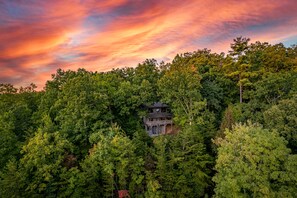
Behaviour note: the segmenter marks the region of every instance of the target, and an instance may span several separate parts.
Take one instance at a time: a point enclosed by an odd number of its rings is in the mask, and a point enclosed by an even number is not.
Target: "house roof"
[[[163,118],[161,117],[167,118],[171,118],[172,116],[172,114],[167,112],[157,112],[159,113],[153,112],[155,113],[150,113],[145,117],[150,118]]]
[[[147,107],[149,108],[156,108],[167,107],[169,106],[165,104],[160,102],[157,102],[149,106]]]

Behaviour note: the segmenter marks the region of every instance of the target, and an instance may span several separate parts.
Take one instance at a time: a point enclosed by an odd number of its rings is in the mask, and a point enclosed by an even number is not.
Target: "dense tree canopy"
[[[284,138],[281,138],[277,132],[264,129],[258,126],[248,125],[235,125],[232,131],[228,130],[225,133],[225,138],[219,141],[218,156],[215,168],[218,172],[213,179],[217,184],[215,190],[217,197],[293,197],[297,193],[296,176],[296,172],[291,170],[297,169],[297,162],[292,160],[296,159],[296,155],[290,155],[290,149],[286,147],[286,142]]]
[[[282,44],[272,44],[259,42],[251,43],[249,38],[239,37],[233,40],[229,53],[213,53],[208,48],[176,55],[172,62],[160,63],[153,59],[147,59],[134,68],[128,67],[100,73],[80,69],[74,71],[58,69],[42,91],[36,91],[36,84],[17,88],[10,84],[0,83],[0,197],[117,197],[120,192],[128,193],[132,197],[294,197],[297,193],[297,130],[297,46],[286,47]],[[145,107],[155,102],[162,102],[168,105],[173,115],[175,134],[149,137],[143,126],[143,119],[148,113]]]

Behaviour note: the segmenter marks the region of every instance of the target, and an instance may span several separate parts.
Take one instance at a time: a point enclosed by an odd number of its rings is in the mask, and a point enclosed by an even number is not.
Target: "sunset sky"
[[[215,52],[228,51],[232,39],[238,36],[250,37],[252,41],[267,41],[273,44],[282,42],[287,46],[297,43],[297,0],[248,0],[244,1],[234,0],[103,0],[11,0],[0,0],[0,83],[11,83],[17,86],[27,86],[33,81],[41,90],[45,83],[58,68],[75,70],[82,67],[92,71],[107,71],[116,67],[134,66],[148,58],[154,58],[160,61],[170,61],[178,53],[194,51],[198,49],[208,48]]]

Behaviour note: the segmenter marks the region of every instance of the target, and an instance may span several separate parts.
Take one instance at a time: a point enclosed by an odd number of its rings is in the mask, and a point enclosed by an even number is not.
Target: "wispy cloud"
[[[207,47],[217,52],[227,51],[233,38],[240,35],[251,37],[253,41],[257,40],[273,42],[273,43],[285,41],[288,43],[291,38],[297,38],[297,4],[294,0],[274,1],[267,0],[259,1],[255,0],[241,1],[230,0],[220,1],[206,1],[178,0],[174,1],[160,0],[143,1],[115,0],[107,0],[97,1],[93,0],[61,1],[56,0],[48,1],[8,1],[0,1],[0,81],[11,82],[17,85],[24,85],[34,82],[41,88],[57,68],[74,69],[81,67],[92,70],[106,71],[114,67],[133,66],[147,58],[155,58],[159,60],[171,60],[175,54]]]

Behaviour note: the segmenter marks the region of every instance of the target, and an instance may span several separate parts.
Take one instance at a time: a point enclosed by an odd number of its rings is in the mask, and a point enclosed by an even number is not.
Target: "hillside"
[[[44,91],[35,91],[36,87],[33,83],[26,87],[16,88],[10,84],[0,84],[0,197],[117,197],[118,190],[127,190],[132,197],[295,197],[297,192],[297,46],[285,47],[282,43],[274,45],[260,42],[250,43],[248,38],[239,37],[234,39],[229,52],[217,54],[205,49],[179,54],[169,63],[159,63],[153,59],[147,59],[134,68],[115,69],[108,72],[92,72],[82,69],[75,71],[59,69],[46,84]],[[178,134],[149,137],[144,128],[142,119],[147,113],[143,106],[162,101],[169,106],[173,115],[173,122],[179,130]]]

